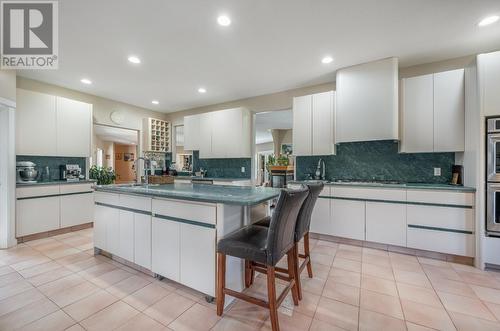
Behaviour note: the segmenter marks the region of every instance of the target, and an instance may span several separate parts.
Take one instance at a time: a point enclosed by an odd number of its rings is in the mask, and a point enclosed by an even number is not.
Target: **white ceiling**
[[[118,128],[100,125],[94,125],[94,134],[100,139],[104,141],[115,142],[115,143],[131,145],[138,145],[138,131],[127,129]]]
[[[255,121],[256,139],[256,144],[268,143],[273,141],[272,135],[270,131],[272,129],[292,129],[293,125],[293,116],[291,110],[285,110],[281,111],[277,111],[258,113],[257,112]]]
[[[500,0],[237,0],[146,0],[65,0],[59,2],[59,70],[18,71],[19,75],[43,81],[147,108],[168,112],[280,91],[334,80],[334,71],[339,68],[391,56],[399,57],[401,67],[500,49],[500,23],[482,28],[477,27],[477,22],[487,15],[500,13]],[[216,19],[221,12],[229,15],[233,23],[228,27],[217,26]],[[135,66],[127,62],[127,57],[132,54],[139,56],[143,63]],[[320,60],[325,55],[331,55],[335,60],[329,65],[322,64]],[[79,83],[82,77],[90,78],[94,84],[89,86]],[[201,85],[209,91],[201,95],[196,91]],[[150,104],[153,99],[161,101],[157,106]]]

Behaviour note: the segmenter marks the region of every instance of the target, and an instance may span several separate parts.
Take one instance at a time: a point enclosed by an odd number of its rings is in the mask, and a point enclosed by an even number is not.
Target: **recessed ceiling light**
[[[138,57],[134,56],[129,56],[128,59],[129,62],[136,64],[140,64],[141,62],[141,61]]]
[[[158,105],[159,103],[159,101],[157,100],[153,100],[151,103],[155,105]]]
[[[92,81],[88,79],[84,78],[80,80],[81,82],[81,83],[89,85],[92,84]]]
[[[229,17],[225,15],[222,15],[217,18],[217,20],[218,24],[222,26],[229,26],[231,23],[231,21]]]
[[[333,58],[329,56],[326,56],[322,58],[321,62],[324,64],[328,64],[332,62],[333,60]]]
[[[202,94],[207,92],[208,91],[204,88],[202,87],[201,86],[198,90],[199,93],[203,93]]]
[[[482,19],[478,24],[478,26],[482,27],[485,26],[492,24],[498,21],[500,18],[498,15],[492,15],[494,16],[489,16]]]

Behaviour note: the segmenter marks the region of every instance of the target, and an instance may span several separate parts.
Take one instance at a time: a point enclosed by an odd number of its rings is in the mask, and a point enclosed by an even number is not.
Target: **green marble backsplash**
[[[82,174],[86,175],[86,158],[82,157],[65,157],[43,156],[30,156],[16,155],[16,162],[25,161],[30,161],[36,164],[36,168],[38,171],[38,176],[37,181],[45,181],[60,180],[60,166],[68,164],[78,164],[82,170]],[[45,167],[49,166],[50,177],[45,176]]]
[[[325,160],[327,180],[391,180],[403,182],[434,183],[450,183],[452,175],[452,166],[455,162],[455,153],[417,153],[407,154],[398,152],[398,142],[391,140],[379,141],[347,143],[337,144],[336,155],[318,156],[304,156],[296,158],[296,174],[298,180],[308,179],[309,175],[314,176],[319,158]],[[441,167],[441,176],[434,176],[434,167]]]
[[[213,159],[199,159],[199,151],[193,151],[193,172],[197,172],[202,168],[207,170],[207,177],[220,178],[240,178],[251,179],[251,158],[235,158]],[[245,172],[241,172],[241,167],[245,167]]]

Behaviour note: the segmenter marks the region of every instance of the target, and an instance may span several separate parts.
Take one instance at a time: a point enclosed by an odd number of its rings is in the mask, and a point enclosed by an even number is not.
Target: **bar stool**
[[[325,185],[321,182],[315,182],[313,183],[307,183],[310,193],[304,202],[300,211],[298,217],[295,229],[295,234],[294,238],[295,242],[294,252],[295,262],[294,264],[295,268],[297,282],[297,286],[300,300],[302,300],[302,292],[300,279],[300,275],[307,265],[307,269],[309,278],[313,277],[312,267],[310,253],[309,236],[309,232],[312,212],[319,196]],[[269,226],[271,217],[267,217],[253,224],[255,225],[262,226]],[[298,249],[298,244],[303,237],[304,241],[304,254],[299,254]],[[254,272],[250,270],[250,275],[249,286],[253,283]],[[283,272],[287,272],[287,269],[277,268],[276,271],[283,273]],[[304,259],[303,264],[300,264],[299,257]]]
[[[294,236],[297,217],[302,206],[309,193],[309,189],[305,187],[298,190],[292,190],[286,189],[281,191],[274,214],[270,221],[269,227],[250,225],[236,231],[218,242],[218,256],[217,291],[216,295],[217,303],[217,315],[222,316],[226,294],[270,310],[271,325],[273,331],[279,331],[278,309],[291,289],[294,304],[298,306],[298,289],[296,285],[294,261]],[[252,264],[253,270],[267,275],[268,302],[227,288],[225,288],[225,281],[226,255],[237,257],[245,260],[245,265]],[[288,265],[287,276],[275,273],[275,265],[287,254]],[[275,284],[275,277],[290,282],[277,298]],[[245,271],[245,284],[248,276]]]

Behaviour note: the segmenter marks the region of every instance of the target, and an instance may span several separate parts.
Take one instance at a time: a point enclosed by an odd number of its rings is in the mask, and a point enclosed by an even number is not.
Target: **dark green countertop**
[[[174,179],[189,180],[193,179],[198,180],[210,180],[218,182],[226,182],[245,181],[249,181],[252,179],[248,178],[230,178],[210,177],[192,176],[188,176],[178,175],[180,176],[175,176]]]
[[[264,187],[242,186],[210,185],[200,184],[174,183],[175,184],[155,185],[115,185],[95,186],[97,191],[148,196],[166,198],[194,201],[226,204],[247,206],[256,205],[274,198],[279,195],[280,189]]]
[[[337,182],[323,181],[325,185],[340,186],[364,187],[377,188],[377,187],[384,188],[418,189],[431,190],[447,190],[461,192],[475,192],[476,188],[457,185],[445,184],[423,183],[392,183],[370,182]],[[313,182],[316,180],[307,180],[303,181],[292,181],[288,183],[302,183]]]
[[[40,181],[31,183],[27,182],[23,183],[16,183],[16,187],[25,187],[34,186],[53,185],[65,185],[78,184],[93,183],[97,182],[94,180],[84,180],[74,181],[56,180],[53,180],[49,181]]]

